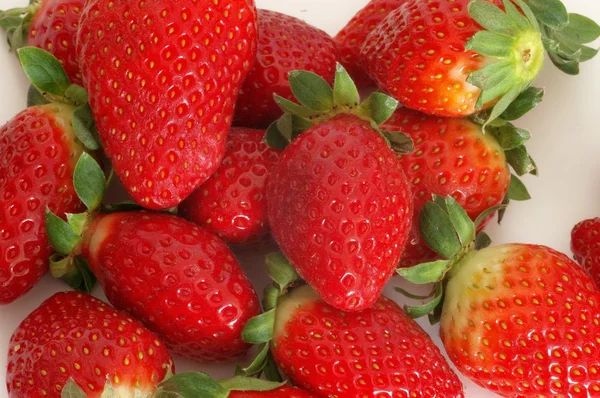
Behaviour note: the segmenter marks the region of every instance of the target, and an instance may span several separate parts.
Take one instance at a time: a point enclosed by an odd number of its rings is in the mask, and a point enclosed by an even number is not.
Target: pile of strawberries
[[[31,83],[27,108],[0,128],[0,303],[8,305],[27,293],[48,271],[76,290],[53,295],[23,321],[11,337],[6,383],[10,397],[232,397],[464,397],[462,382],[437,347],[413,319],[427,315],[432,323],[440,322],[442,344],[454,367],[480,386],[505,397],[598,396],[600,392],[600,220],[587,220],[573,230],[575,261],[547,247],[521,244],[494,246],[483,230],[496,214],[501,221],[510,201],[531,199],[521,177],[538,171],[525,146],[531,134],[514,123],[541,102],[544,92],[532,85],[542,68],[546,54],[564,72],[577,75],[580,63],[595,57],[597,50],[587,45],[600,37],[600,26],[584,16],[568,13],[560,0],[371,0],[335,38],[293,17],[257,8],[252,0],[34,0],[27,7],[0,12],[0,22]],[[257,355],[248,367],[237,367],[231,379],[217,381],[202,373],[176,373],[171,355],[207,362],[235,362],[255,344]],[[260,299],[228,245],[259,251],[275,243],[279,250],[266,255],[265,268],[272,280]],[[430,292],[422,296],[396,289],[420,305],[401,307],[381,292],[395,273]],[[132,199],[129,203],[107,203],[104,194],[118,179]],[[99,282],[113,308],[87,294]],[[361,101],[358,90],[371,94]]]

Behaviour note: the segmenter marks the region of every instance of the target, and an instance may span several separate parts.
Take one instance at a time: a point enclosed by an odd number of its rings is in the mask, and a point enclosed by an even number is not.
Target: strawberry
[[[95,216],[81,243],[81,252],[88,261],[90,269],[96,276],[110,302],[118,308],[129,312],[162,338],[174,354],[202,361],[222,361],[229,360],[245,352],[249,346],[241,340],[241,332],[247,320],[259,313],[258,299],[254,290],[228,247],[214,235],[191,223],[168,214],[140,212],[125,212]]]
[[[243,85],[237,103],[234,124],[253,127],[266,127],[280,117],[283,113],[272,98],[275,93],[287,99],[293,99],[293,95],[287,79],[288,73],[294,70],[308,70],[321,76],[331,84],[334,78],[337,53],[333,40],[327,33],[308,24],[300,19],[273,11],[265,10],[258,10],[258,41],[257,58],[253,67]]]
[[[431,200],[432,195],[451,196],[465,209],[470,218],[474,220],[489,208],[497,206],[510,199],[523,200],[530,198],[527,191],[515,175],[511,177],[509,165],[513,165],[519,175],[526,173],[536,173],[535,166],[527,154],[524,144],[530,134],[507,123],[501,127],[488,127],[488,134],[483,133],[481,125],[467,119],[452,119],[425,115],[405,108],[399,108],[382,127],[386,130],[401,131],[409,136],[415,144],[415,152],[399,155],[401,165],[412,185],[412,192],[415,212],[409,239],[402,257],[401,266],[406,267],[435,259],[437,256],[421,238],[419,230],[419,213],[427,201]],[[491,218],[489,217],[479,226],[483,228]],[[535,101],[539,102],[542,93],[537,93]],[[507,112],[506,117],[512,116]]]
[[[173,362],[163,343],[151,332],[125,314],[111,308],[104,303],[86,294],[77,292],[56,293],[44,302],[21,323],[12,336],[9,347],[8,358],[7,385],[10,398],[51,397],[81,397],[98,398],[102,396],[116,396],[123,397],[144,396],[153,392],[157,383],[164,379],[173,368]]]
[[[129,194],[142,206],[152,209],[163,209],[176,206],[209,178],[221,163],[225,150],[227,134],[231,124],[235,102],[241,85],[251,66],[256,50],[256,16],[253,0],[213,1],[165,1],[151,0],[142,2],[105,0],[88,1],[82,15],[77,47],[85,86],[89,90],[91,108],[96,116],[97,128],[107,154]]]
[[[224,161],[211,178],[181,204],[180,211],[185,218],[198,224],[230,243],[244,243],[258,241],[268,233],[266,186],[267,178],[279,159],[279,150],[272,148],[262,141],[265,131],[242,128],[234,128],[230,131]]]
[[[293,269],[281,254],[270,254],[267,258],[268,268],[275,283],[265,291],[265,313],[249,322],[244,331],[244,338],[251,342],[262,343],[271,353],[275,361],[296,385],[322,397],[396,397],[423,396],[464,397],[461,383],[429,336],[395,303],[385,296],[379,297],[373,306],[359,311],[347,313],[326,303],[310,286],[305,285],[289,290],[297,283]]]
[[[576,261],[580,263],[600,288],[600,217],[583,221],[579,223],[573,228],[571,236],[571,248]]]
[[[183,373],[174,376],[161,383],[153,396],[155,398],[167,398],[175,396],[183,398],[194,398],[198,397],[211,398],[306,398],[317,398],[312,394],[294,387],[286,386],[279,383],[271,382],[259,379],[237,376],[231,379],[215,381],[205,374],[201,373]]]
[[[475,227],[466,213],[452,198],[437,198],[425,205],[421,217],[421,229],[424,239],[440,254],[447,259],[400,271],[411,281],[417,283],[436,283],[434,300],[421,307],[408,309],[412,315],[419,316],[434,311],[434,319],[441,314],[440,335],[448,355],[459,370],[477,384],[502,396],[594,396],[600,389],[600,365],[595,354],[599,349],[600,327],[600,292],[586,273],[565,255],[543,246],[520,244],[509,244],[478,250],[472,248],[482,246],[480,240],[475,241]],[[437,305],[443,301],[443,308]]]
[[[69,82],[57,59],[37,48],[23,48],[18,52],[23,65],[34,85],[57,101],[51,104],[33,106],[21,112],[0,129],[0,254],[0,304],[6,304],[12,302],[30,290],[48,270],[48,257],[52,251],[46,232],[44,222],[45,209],[49,208],[61,217],[84,209],[72,185],[75,166],[82,153],[87,150],[81,140],[80,108],[74,108],[75,103],[65,97]],[[43,68],[52,65],[52,72],[42,76],[40,80],[31,74],[31,68]]]
[[[57,58],[63,66],[71,82],[77,84],[81,84],[81,75],[76,53],[76,37],[79,25],[79,19],[84,6],[85,0],[43,0],[39,1],[31,1],[29,7],[11,9],[6,11],[0,11],[0,26],[7,31],[9,42],[12,48],[16,50],[26,45],[33,46],[46,50]]]
[[[268,213],[273,237],[299,273],[328,303],[341,310],[354,311],[370,307],[374,304],[397,265],[409,232],[412,215],[412,201],[408,182],[389,146],[388,137],[376,126],[389,117],[397,105],[397,101],[377,92],[360,105],[356,87],[345,70],[339,65],[333,90],[320,76],[305,71],[289,73],[291,88],[302,87],[296,93],[301,106],[277,96],[277,101],[295,116],[287,114],[269,129],[266,140],[277,143],[277,131],[281,136],[294,138],[285,149],[272,173],[267,187]],[[296,137],[291,136],[300,127],[306,130]],[[292,124],[286,127],[286,121]]]
[[[582,45],[592,38],[583,32],[592,22],[581,24],[581,16],[570,18],[561,2],[556,1],[549,5],[521,0],[461,0],[438,2],[410,0],[387,16],[367,38],[362,49],[362,62],[369,74],[380,86],[408,107],[429,114],[454,117],[470,115],[479,110],[494,106],[489,116],[490,121],[499,116],[513,100],[535,80],[542,68],[544,57],[544,45],[557,65],[569,73],[574,73],[579,63],[592,57],[596,51]]]
[[[357,86],[362,87],[369,87],[375,84],[370,78],[362,67],[360,54],[363,44],[368,36],[387,16],[392,11],[399,7],[408,0],[372,0],[362,9],[361,9],[335,37],[335,41],[339,54],[340,62],[350,74]]]

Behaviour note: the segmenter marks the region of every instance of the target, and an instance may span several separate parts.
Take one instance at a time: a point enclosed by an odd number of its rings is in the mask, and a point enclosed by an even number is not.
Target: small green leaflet
[[[70,85],[69,79],[59,61],[52,55],[45,51],[35,47],[24,47],[18,50],[18,55],[24,71],[31,82],[39,91],[58,97],[63,97],[67,89]]]
[[[85,204],[89,211],[94,211],[100,206],[104,196],[106,185],[104,174],[100,166],[92,156],[84,152],[82,153],[74,171],[74,187],[81,201]]]

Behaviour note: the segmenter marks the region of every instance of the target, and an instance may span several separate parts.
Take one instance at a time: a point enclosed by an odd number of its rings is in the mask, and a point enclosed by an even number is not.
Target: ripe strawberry
[[[415,152],[399,155],[401,165],[413,187],[412,191],[415,211],[413,222],[407,245],[402,257],[401,266],[406,267],[433,260],[438,257],[421,238],[419,230],[419,215],[422,208],[434,195],[443,196],[452,196],[466,211],[470,218],[474,220],[489,208],[502,204],[505,199],[527,199],[526,190],[522,196],[515,193],[517,180],[513,181],[513,189],[509,192],[511,174],[507,158],[516,165],[512,156],[517,152],[513,149],[529,137],[523,130],[510,129],[505,126],[501,128],[488,127],[489,133],[484,135],[481,126],[468,119],[452,119],[429,116],[400,107],[381,128],[392,131],[401,131],[409,136],[415,144]],[[508,139],[521,133],[521,140]],[[479,227],[483,228],[491,218],[487,218]],[[505,144],[506,152],[499,142],[510,143],[509,147]]]
[[[335,41],[340,57],[340,62],[352,77],[357,86],[362,87],[369,87],[375,84],[370,78],[362,67],[360,54],[363,45],[367,37],[387,16],[392,11],[399,7],[408,0],[371,0],[364,8],[359,11],[335,37]]]
[[[384,296],[379,297],[372,307],[355,312],[347,313],[324,302],[310,286],[304,285],[289,291],[296,282],[296,276],[284,257],[277,254],[270,254],[267,258],[268,269],[275,283],[265,290],[265,314],[251,320],[244,331],[244,338],[255,343],[266,343],[264,347],[270,351],[275,361],[296,385],[322,397],[399,397],[419,396],[463,397],[461,383],[429,336],[392,301]]]
[[[89,262],[90,269],[96,275],[110,302],[118,308],[129,312],[162,338],[174,354],[202,361],[222,361],[229,360],[245,352],[249,346],[241,340],[241,332],[247,320],[259,313],[258,299],[254,290],[227,246],[214,235],[191,223],[168,214],[137,212],[127,212],[96,216],[82,244],[82,252]]]
[[[209,178],[221,163],[239,89],[252,64],[256,49],[255,8],[252,0],[210,1],[146,1],[140,4],[129,1],[93,0],[88,2],[82,16],[78,39],[78,51],[85,85],[89,92],[91,108],[96,116],[97,128],[107,154],[130,195],[140,204],[150,209],[162,209],[176,206]]]
[[[152,393],[156,386],[173,368],[173,362],[165,347],[156,336],[126,314],[116,311],[97,299],[83,293],[68,292],[56,294],[47,300],[21,323],[11,338],[8,355],[7,385],[10,398],[50,397],[79,396],[98,398],[106,392],[108,396],[133,397]],[[115,391],[116,395],[108,394],[107,388]]]
[[[6,11],[0,11],[0,26],[7,31],[11,47],[16,50],[26,45],[33,46],[46,50],[59,60],[66,72],[71,82],[75,84],[81,84],[81,75],[76,53],[76,37],[78,29],[80,16],[86,0],[42,0],[40,1],[32,1],[28,7],[11,9]]]
[[[237,103],[234,123],[238,125],[257,127],[266,127],[280,117],[283,113],[273,99],[273,95],[277,94],[292,101],[293,97],[287,77],[289,72],[296,70],[308,70],[321,76],[331,84],[334,78],[337,53],[333,39],[325,32],[310,25],[300,19],[276,12],[267,10],[258,10],[258,41],[257,58],[251,71],[243,84]]]
[[[397,106],[397,101],[377,92],[360,105],[356,87],[344,69],[339,64],[334,86],[330,88],[324,80],[312,73],[302,71],[290,73],[291,87],[302,86],[304,90],[295,90],[298,100],[303,106],[278,98],[280,105],[295,116],[287,114],[269,129],[266,137],[269,142],[280,143],[283,138],[294,138],[293,133],[305,130],[286,147],[272,173],[267,187],[268,213],[273,237],[299,273],[328,303],[343,310],[354,311],[367,308],[374,304],[398,263],[407,238],[412,217],[412,201],[408,182],[389,146],[388,137],[378,130],[377,124],[386,120]]]
[[[60,216],[82,210],[83,206],[79,200],[73,186],[73,172],[76,162],[84,148],[75,136],[72,124],[73,107],[56,103],[28,108],[21,112],[0,129],[0,254],[0,303],[5,304],[12,302],[30,290],[48,270],[48,258],[52,251],[45,231],[44,213],[46,206]]]
[[[281,383],[276,383],[254,378],[237,376],[231,379],[215,381],[205,374],[201,373],[183,373],[174,376],[161,383],[153,396],[155,398],[167,398],[175,396],[184,398],[205,397],[248,398],[316,398],[316,396],[294,387],[282,386]]]
[[[449,356],[459,370],[477,384],[503,396],[588,396],[596,394],[600,387],[599,363],[595,354],[600,348],[598,341],[600,334],[600,292],[582,269],[565,255],[543,246],[520,244],[508,244],[473,252],[475,226],[452,198],[437,198],[435,202],[428,203],[423,210],[421,227],[423,235],[433,248],[449,260],[421,265],[402,272],[410,280],[417,283],[437,282],[435,301],[420,308],[408,310],[415,315],[423,315],[435,308],[443,296],[440,335]]]
[[[596,218],[583,221],[579,223],[573,228],[571,236],[571,247],[575,260],[584,267],[587,272],[600,288],[600,218]]]
[[[266,183],[271,171],[278,161],[280,152],[263,142],[265,131],[242,128],[234,128],[230,131],[224,160],[213,176],[181,204],[180,209],[182,215],[189,220],[201,225],[229,243],[245,243],[259,240],[268,233]]]

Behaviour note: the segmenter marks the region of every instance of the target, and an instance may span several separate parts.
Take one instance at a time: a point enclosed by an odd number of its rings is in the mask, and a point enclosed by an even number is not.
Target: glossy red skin
[[[337,308],[354,311],[370,307],[378,298],[385,284],[394,272],[408,236],[412,217],[412,202],[409,184],[394,155],[380,135],[372,129],[368,123],[353,115],[339,115],[304,132],[286,148],[268,183],[268,213],[273,237],[304,280],[311,284],[324,300]]]
[[[571,236],[571,248],[576,261],[581,264],[594,281],[600,288],[600,217],[583,221],[579,223],[573,228]]]
[[[234,124],[251,127],[267,127],[284,113],[273,99],[273,95],[277,94],[290,100],[295,100],[288,81],[288,73],[295,70],[306,70],[318,74],[330,83],[333,82],[336,68],[337,52],[333,39],[325,32],[295,17],[268,10],[258,10],[258,46],[257,57],[253,67],[242,87],[237,103]]]
[[[136,386],[147,393],[153,391],[155,384],[163,380],[169,371],[173,371],[173,362],[166,348],[155,335],[127,315],[110,307],[96,298],[79,292],[56,293],[48,299],[22,322],[12,335],[8,353],[7,385],[10,398],[60,398],[63,387],[71,377],[90,398],[99,398],[109,378],[114,387],[126,389],[132,396]]]
[[[267,391],[233,391],[229,394],[229,398],[296,398],[316,398],[316,396],[310,393],[304,391],[297,388],[293,387],[284,386],[273,390]]]
[[[501,276],[495,279],[493,287],[477,275],[463,280],[460,289],[471,294],[473,301],[458,309],[447,305],[449,289],[446,296],[440,334],[448,355],[462,373],[481,386],[504,397],[584,397],[597,396],[600,385],[600,362],[598,358],[600,347],[600,292],[583,269],[565,255],[543,246],[515,244],[503,246],[511,248],[509,254],[500,261],[501,267],[480,262],[480,267],[491,267],[485,274]],[[443,328],[446,311],[449,319],[468,319],[474,323],[463,328]],[[480,343],[476,346],[470,346],[469,339]]]
[[[479,90],[465,81],[470,73],[484,67],[490,60],[471,51],[465,51],[466,42],[482,28],[470,17],[467,7],[471,0],[442,1],[433,3],[421,0],[410,0],[390,14],[368,37],[362,49],[361,58],[364,66],[369,74],[381,88],[388,92],[407,107],[426,113],[440,116],[455,117],[467,116],[477,111],[475,107],[479,94]],[[501,0],[488,0],[500,5]],[[436,23],[436,17],[442,20]]]
[[[78,51],[85,86],[88,90],[99,134],[116,172],[130,195],[142,206],[152,209],[163,209],[176,206],[209,178],[218,167],[224,155],[227,135],[232,121],[235,102],[242,83],[251,67],[256,51],[256,16],[253,0],[209,1],[170,1],[146,0],[142,9],[135,3],[110,0],[93,0],[88,2],[82,16],[78,39]]]
[[[484,135],[480,126],[466,119],[456,119],[430,116],[401,107],[381,128],[391,131],[400,131],[412,137],[416,149],[411,153],[399,156],[400,163],[411,185],[414,204],[414,218],[408,241],[400,263],[400,267],[408,267],[440,258],[422,239],[419,229],[419,214],[425,204],[430,201],[433,194],[444,197],[451,196],[465,209],[470,218],[474,220],[483,212],[491,207],[501,204],[508,190],[511,174],[503,150],[491,135]],[[491,217],[479,228],[483,229]]]
[[[38,11],[32,21],[28,36],[27,44],[44,49],[53,55],[59,60],[72,83],[82,85],[82,79],[76,51],[76,38],[79,25],[79,20],[85,4],[85,0],[43,0]]]
[[[171,215],[142,212],[129,212],[107,215],[96,220],[89,237],[89,251],[87,255],[92,272],[97,276],[110,302],[118,308],[129,312],[162,338],[173,354],[201,361],[213,362],[230,360],[244,353],[250,347],[241,339],[241,332],[247,320],[257,315],[260,311],[256,293],[229,249],[220,239],[196,225]]]
[[[48,269],[48,256],[53,252],[47,238],[45,224],[45,212],[46,206],[61,217],[67,212],[76,213],[85,209],[76,194],[72,182],[72,173],[76,162],[83,149],[80,143],[75,143],[75,137],[54,123],[71,123],[59,112],[55,112],[52,105],[30,107],[17,115],[0,129],[0,254],[0,304],[8,304],[25,294],[44,276]]]
[[[229,135],[225,157],[221,165],[208,181],[183,202],[179,208],[181,216],[200,225],[229,243],[237,244],[259,242],[268,232],[266,185],[268,177],[279,159],[280,151],[270,147],[262,141],[266,131],[243,128],[232,128]]]
[[[398,305],[382,295],[372,308],[347,314],[318,299],[300,306],[293,314],[284,314],[289,317],[282,332],[274,338],[271,351],[277,363],[296,385],[323,397],[335,396],[341,398],[367,397],[388,398],[417,396],[424,397],[464,397],[460,380],[448,364],[438,348],[416,322],[408,317]]]
[[[340,61],[351,76],[355,83],[359,87],[369,87],[375,85],[362,66],[361,56],[360,55],[362,47],[367,37],[387,16],[392,11],[396,9],[408,0],[371,0],[364,8],[359,11],[335,37],[335,41],[339,54]]]

